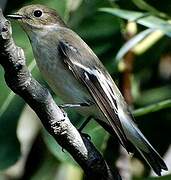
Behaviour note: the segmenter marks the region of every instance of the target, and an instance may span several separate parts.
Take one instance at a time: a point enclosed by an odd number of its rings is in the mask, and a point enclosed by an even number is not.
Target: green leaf
[[[168,99],[171,99],[171,95],[170,91],[171,87],[170,85],[165,85],[167,86],[162,86],[154,88],[152,88],[142,91],[140,95],[136,99],[136,104],[140,106],[144,106],[157,103]]]
[[[141,32],[132,38],[124,44],[118,52],[116,56],[116,61],[121,60],[122,60],[125,54],[129,51],[136,45],[145,38],[145,37],[155,31],[152,29],[148,29],[146,30],[145,30]]]
[[[121,18],[126,19],[130,21],[134,21],[144,16],[145,14],[145,13],[133,11],[126,10],[115,8],[100,8],[99,10],[102,12],[104,12],[117,16]]]
[[[167,175],[166,176],[156,177],[152,177],[146,178],[143,180],[171,180],[171,175]]]
[[[1,117],[5,112],[6,110],[7,112],[7,110],[10,105],[10,104],[14,98],[15,96],[15,94],[11,91],[10,91],[5,100],[4,99],[4,103],[2,100],[2,103],[0,105],[0,119]],[[35,61],[32,61],[28,67],[29,71],[32,72],[32,71],[35,67]]]
[[[105,150],[107,143],[108,137],[109,139],[109,135],[93,118],[90,123],[88,123],[84,130],[84,132],[88,134],[89,135],[90,135],[92,141],[95,145],[97,148],[98,149],[99,149],[102,153],[104,149]]]
[[[152,6],[148,4],[146,4],[148,3],[143,0],[132,0],[133,3],[140,9],[145,10],[155,15],[162,16],[160,17],[165,17],[167,16],[163,13],[159,11]]]
[[[62,149],[62,148],[56,141],[47,131],[43,130],[42,132],[43,138],[47,146],[50,151],[59,161],[64,162],[68,162],[74,164],[72,163],[76,164],[75,163],[71,157],[67,152],[67,151]]]
[[[140,116],[150,113],[158,111],[165,108],[170,108],[171,106],[171,99],[167,99],[169,100],[166,100],[156,103],[152,105],[149,105],[149,106],[138,109],[133,112],[134,116]]]
[[[7,86],[4,80],[3,71],[4,70],[0,69],[0,79],[1,83],[0,90],[0,148],[0,170],[1,170],[5,169],[12,165],[17,161],[20,156],[20,144],[17,138],[16,133],[17,124],[24,105],[24,103],[21,99],[14,95]]]
[[[19,118],[24,106],[24,103],[19,97],[15,96],[10,103],[10,104],[4,112],[0,118],[0,148],[0,170],[5,169],[12,165],[17,161],[20,156],[20,144],[17,138],[16,133],[16,129],[18,121]]]
[[[170,37],[171,37],[171,24],[169,22],[157,17],[152,15],[148,15],[145,13],[133,11],[124,10],[115,8],[101,8],[100,11],[106,12],[119,17],[130,21],[136,21],[136,22],[149,28],[155,29],[159,29],[163,31],[164,33]]]
[[[6,98],[5,101],[1,104],[0,109],[0,119],[1,117],[8,108],[13,99],[14,99],[15,95],[12,91],[11,91]]]

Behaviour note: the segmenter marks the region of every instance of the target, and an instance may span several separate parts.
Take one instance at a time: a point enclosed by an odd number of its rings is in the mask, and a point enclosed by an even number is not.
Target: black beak
[[[24,17],[24,16],[17,14],[10,14],[12,15],[8,15],[5,17],[12,19],[18,19],[16,20],[20,19],[23,19]]]

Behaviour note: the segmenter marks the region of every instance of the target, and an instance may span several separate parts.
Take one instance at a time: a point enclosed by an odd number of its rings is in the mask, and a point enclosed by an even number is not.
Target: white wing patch
[[[87,72],[89,73],[87,74],[95,75],[98,79],[101,86],[109,99],[110,102],[116,114],[118,114],[118,111],[116,106],[114,102],[115,101],[116,103],[116,98],[114,93],[115,92],[111,91],[110,85],[109,87],[110,81],[108,81],[106,77],[98,70],[96,69],[92,69],[94,68],[90,69],[89,67],[86,67],[78,62],[71,62],[75,65],[83,69],[86,72],[84,73],[87,79],[88,77],[86,73]]]

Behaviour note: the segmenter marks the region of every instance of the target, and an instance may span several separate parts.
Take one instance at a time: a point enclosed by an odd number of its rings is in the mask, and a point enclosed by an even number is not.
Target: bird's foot
[[[82,136],[91,141],[91,136],[88,134],[80,132],[81,136]]]

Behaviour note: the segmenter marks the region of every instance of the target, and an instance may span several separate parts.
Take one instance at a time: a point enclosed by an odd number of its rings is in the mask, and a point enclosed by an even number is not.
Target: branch
[[[24,99],[28,104],[35,112],[40,119],[45,128],[55,139],[62,147],[68,151],[75,160],[83,169],[88,179],[111,180],[121,179],[119,174],[116,171],[114,172],[110,169],[106,162],[101,155],[90,141],[90,140],[82,135],[80,135],[76,128],[72,125],[65,112],[63,111],[57,106],[48,90],[37,82],[32,76],[28,70],[26,66],[25,60],[25,56],[23,51],[20,47],[16,46],[13,40],[12,36],[12,32],[10,22],[5,19],[2,13],[2,10],[0,10],[0,63],[3,67],[5,71],[5,79],[7,84],[11,89],[13,91]]]

